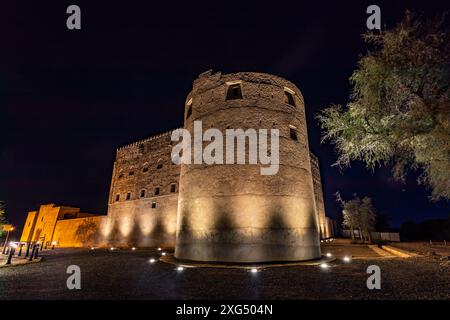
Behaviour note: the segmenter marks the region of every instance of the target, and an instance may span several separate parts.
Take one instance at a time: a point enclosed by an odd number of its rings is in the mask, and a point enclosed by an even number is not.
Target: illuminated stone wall
[[[161,134],[118,149],[114,165],[108,209],[108,218],[102,233],[106,240],[112,245],[163,246],[174,246],[175,242],[176,221],[178,194],[179,166],[172,164],[170,156],[172,148],[170,137],[172,132]]]
[[[99,233],[107,216],[93,216],[95,217],[75,218],[74,219],[58,220],[56,223],[54,234],[52,240],[56,242],[56,247],[75,247],[96,246],[104,244],[103,239],[99,238],[100,233]],[[85,235],[81,234],[77,234],[77,230],[84,224],[93,223],[91,229],[86,230]]]
[[[79,208],[64,206],[57,206],[54,204],[44,204],[39,207],[39,210],[29,212],[26,220],[20,240],[22,242],[38,242],[45,247],[51,246],[52,242],[56,241],[58,247],[77,247],[87,245],[105,244],[101,238],[99,232],[103,227],[103,221],[107,216],[96,215],[87,213],[81,213]],[[94,222],[95,226],[92,231],[98,234],[91,238],[89,242],[84,243],[77,237],[76,232],[78,226],[88,220]]]
[[[319,163],[318,158],[314,154],[310,153],[311,161],[311,167],[313,182],[314,191],[316,206],[317,220],[319,224],[319,227],[321,238],[328,238],[333,236],[333,231],[326,220],[325,210],[324,203],[322,186],[321,179]]]
[[[175,257],[182,259],[212,261],[252,262],[263,261],[285,261],[313,259],[320,256],[320,243],[309,150],[303,96],[295,85],[288,81],[275,76],[259,73],[240,73],[223,75],[219,73],[206,72],[196,79],[191,92],[186,99],[186,105],[192,100],[192,114],[185,122],[185,127],[193,134],[193,120],[202,120],[204,128],[217,128],[224,132],[226,128],[238,129],[261,128],[269,129],[275,128],[280,130],[280,166],[278,174],[273,176],[260,175],[260,165],[181,165],[180,191],[178,203],[177,235]],[[228,84],[241,81],[243,99],[226,100]],[[295,107],[286,103],[285,89],[294,92]],[[290,125],[296,128],[298,140],[290,139]]]

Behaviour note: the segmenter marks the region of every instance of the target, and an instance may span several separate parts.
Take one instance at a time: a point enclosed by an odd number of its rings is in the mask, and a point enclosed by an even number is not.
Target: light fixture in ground
[[[260,271],[256,268],[251,268],[250,271],[252,273],[257,273]]]
[[[351,260],[352,259],[348,256],[344,256],[343,259],[344,262],[350,262]]]
[[[111,246],[110,251],[114,251],[115,249],[116,248],[112,247]]]
[[[332,257],[332,254],[328,252],[329,253],[326,253],[327,258],[328,257]]]
[[[157,250],[160,251],[163,249],[160,247],[158,247]]]
[[[320,265],[321,269],[328,269],[329,267],[330,266],[326,263],[321,263]]]
[[[180,266],[179,266],[175,269],[180,272],[184,270],[184,267]]]
[[[161,255],[164,256],[166,255],[166,252],[162,252]]]
[[[148,261],[152,264],[155,263],[157,260],[153,258],[152,258]]]
[[[135,251],[137,249],[134,247],[132,247],[132,251]]]

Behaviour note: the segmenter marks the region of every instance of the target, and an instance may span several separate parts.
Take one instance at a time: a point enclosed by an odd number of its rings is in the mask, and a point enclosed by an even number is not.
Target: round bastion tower
[[[184,128],[194,137],[194,121],[202,121],[203,132],[210,128],[218,128],[224,135],[224,156],[226,129],[265,129],[269,130],[268,141],[270,146],[270,129],[279,129],[279,171],[274,175],[262,175],[259,168],[269,166],[262,164],[248,164],[249,143],[246,143],[246,164],[181,164],[177,220],[177,232],[175,257],[179,259],[202,261],[213,261],[245,263],[275,261],[294,261],[314,259],[320,257],[320,241],[316,213],[303,97],[299,89],[292,83],[282,78],[268,74],[248,72],[224,74],[207,71],[199,76],[193,83],[193,88],[186,100]],[[203,146],[210,144],[204,141]]]

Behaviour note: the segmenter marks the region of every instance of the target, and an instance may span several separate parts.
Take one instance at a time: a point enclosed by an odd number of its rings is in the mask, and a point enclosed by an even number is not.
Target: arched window
[[[144,189],[143,188],[140,192],[140,198],[144,198],[146,194],[146,190]]]
[[[131,194],[129,191],[126,196],[126,200],[130,200],[131,198]]]
[[[116,194],[115,200],[116,202],[120,201],[120,194]]]

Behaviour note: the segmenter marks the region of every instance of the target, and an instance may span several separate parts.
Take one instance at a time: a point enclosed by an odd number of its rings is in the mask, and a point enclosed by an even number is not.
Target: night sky
[[[404,185],[392,179],[389,167],[370,172],[357,162],[341,172],[331,165],[337,158],[330,144],[320,144],[320,130],[314,118],[315,113],[333,103],[346,103],[350,90],[349,77],[356,66],[358,55],[367,52],[360,35],[366,31],[367,5],[378,4],[382,9],[382,25],[391,26],[401,19],[406,7],[430,16],[448,9],[444,1],[329,1],[257,2],[244,4],[239,1],[212,1],[201,3],[162,1],[96,1],[82,2],[74,1],[9,1],[2,4],[0,11],[0,200],[6,201],[8,221],[22,226],[28,211],[37,209],[40,204],[53,202],[62,205],[81,207],[83,212],[105,213],[116,147],[183,125],[183,103],[197,75],[209,69],[223,72],[256,71],[279,75],[295,83],[304,94],[309,132],[310,148],[320,159],[327,214],[335,217],[339,208],[333,195],[338,190],[345,198],[355,194],[372,197],[378,210],[391,216],[391,226],[399,226],[406,218],[420,221],[430,218],[447,217],[450,212],[450,202],[429,202],[429,190],[416,184],[416,175],[411,174]],[[71,4],[80,5],[82,13],[82,31],[71,31],[66,28],[66,7]]]

